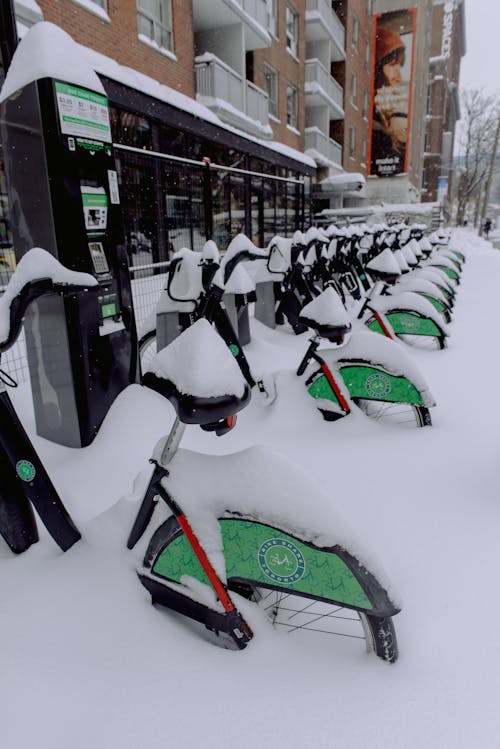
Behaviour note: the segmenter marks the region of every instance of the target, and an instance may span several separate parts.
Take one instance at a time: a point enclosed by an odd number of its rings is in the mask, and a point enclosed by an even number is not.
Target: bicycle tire
[[[410,346],[426,350],[444,350],[447,346],[446,335],[434,336],[423,336],[400,333],[402,334],[397,334],[398,339]]]
[[[147,371],[150,362],[157,352],[156,347],[156,328],[144,334],[138,341],[138,347],[141,373]]]
[[[343,606],[319,597],[313,597],[303,593],[297,594],[283,589],[270,586],[266,587],[247,580],[229,578],[226,586],[230,593],[238,594],[264,608],[273,625],[277,627],[281,626],[290,631],[304,630],[364,641],[366,652],[373,652],[380,658],[390,663],[396,662],[398,655],[397,638],[391,616],[376,615]],[[144,557],[143,570],[151,570],[159,553],[183,533],[176,520],[172,515],[158,527],[151,538]],[[204,612],[197,603],[198,610],[190,613],[186,611],[181,612],[205,624],[207,629],[219,635],[217,623],[208,619],[213,613],[206,607]],[[152,593],[154,602],[162,602],[159,581],[156,594]],[[152,578],[146,579],[139,574],[142,583],[151,590]],[[167,586],[163,604],[169,606],[168,597],[170,593]],[[225,646],[225,641],[221,640],[220,644]]]
[[[327,603],[318,599],[295,595],[278,590],[257,586],[250,583],[233,582],[229,581],[229,589],[256,603],[266,614],[274,626],[282,628],[289,632],[303,630],[345,638],[364,640],[367,653],[373,652],[381,659],[390,663],[396,662],[398,655],[397,639],[392,617],[381,617]]]
[[[432,422],[430,412],[427,407],[418,405],[402,403],[393,403],[382,401],[355,398],[353,401],[367,416],[377,421],[394,424],[398,426],[404,426],[420,428],[426,426],[431,426]]]

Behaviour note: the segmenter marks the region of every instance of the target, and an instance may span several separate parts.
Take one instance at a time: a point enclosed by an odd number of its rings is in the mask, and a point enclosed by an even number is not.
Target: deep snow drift
[[[304,633],[288,636],[274,630],[252,604],[241,604],[257,635],[244,653],[225,651],[200,639],[181,618],[152,607],[135,574],[141,551],[127,552],[125,542],[136,508],[135,499],[151,470],[147,460],[156,442],[171,426],[174,409],[158,395],[133,385],[118,398],[93,444],[83,450],[60,447],[35,436],[34,441],[66,505],[83,533],[83,540],[63,555],[42,530],[42,541],[21,557],[14,557],[0,540],[2,746],[41,749],[155,749],[164,746],[253,749],[260,747],[335,749],[461,749],[498,747],[500,676],[500,641],[495,626],[500,608],[493,590],[499,565],[500,404],[497,400],[499,355],[497,325],[500,254],[469,230],[455,231],[455,246],[468,254],[446,351],[405,349],[427,380],[438,405],[432,409],[433,427],[413,430],[374,422],[358,411],[337,423],[324,422],[293,372],[306,349],[308,336],[269,330],[252,320],[253,342],[245,349],[256,371],[276,371],[279,398],[269,407],[254,396],[231,433],[222,438],[188,427],[183,447],[223,456],[259,444],[282,454],[311,476],[366,550],[380,562],[402,599],[403,610],[395,619],[401,658],[392,667],[363,651],[358,642]],[[30,433],[35,432],[29,387],[22,386],[11,394]]]

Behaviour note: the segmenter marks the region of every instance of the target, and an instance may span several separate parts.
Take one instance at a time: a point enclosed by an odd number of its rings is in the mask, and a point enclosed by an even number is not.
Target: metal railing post
[[[205,225],[205,236],[207,241],[213,238],[213,207],[211,183],[211,173],[210,169],[211,163],[209,157],[204,157],[203,160],[205,167],[203,173],[203,201]]]

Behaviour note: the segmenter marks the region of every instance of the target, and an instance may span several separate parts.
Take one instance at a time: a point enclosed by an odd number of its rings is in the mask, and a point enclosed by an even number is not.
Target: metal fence
[[[136,323],[139,335],[147,322],[149,316],[153,314],[166,280],[166,274],[167,262],[130,266],[131,283]],[[29,377],[28,365],[24,332],[22,332],[19,338],[11,349],[2,355],[0,366],[19,383],[28,381]],[[0,284],[0,297],[4,291],[6,284]]]
[[[139,335],[155,307],[164,285],[167,262],[172,253],[183,247],[201,251],[208,238],[213,239],[222,252],[237,234],[244,232],[257,246],[266,247],[273,235],[291,236],[296,229],[302,229],[311,217],[306,209],[310,179],[282,169],[281,174],[253,171],[236,166],[213,163],[208,159],[199,161],[115,143],[121,202],[126,244],[128,249],[135,316]],[[20,383],[29,379],[24,333],[15,345],[2,356],[1,367]],[[0,297],[15,267],[15,259],[11,238],[6,235],[6,245],[0,254]]]

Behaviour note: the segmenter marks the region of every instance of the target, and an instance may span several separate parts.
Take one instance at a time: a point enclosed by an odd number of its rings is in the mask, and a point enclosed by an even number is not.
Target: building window
[[[362,146],[362,163],[366,165],[367,159],[367,139],[363,137]]]
[[[369,94],[367,90],[365,90],[363,94],[363,117],[367,119],[368,117],[369,98]]]
[[[296,129],[298,124],[298,93],[297,88],[293,85],[289,83],[287,86],[287,125]]]
[[[349,129],[349,157],[353,159],[354,159],[355,153],[355,145],[356,133],[355,129],[352,125]]]
[[[172,8],[171,5],[171,0],[137,0],[138,32],[154,42],[160,47],[173,52]]]
[[[358,50],[359,34],[359,22],[357,17],[354,13],[353,15],[352,38],[352,45],[356,51]]]
[[[286,7],[286,38],[288,50],[296,57],[298,57],[298,40],[299,20],[299,16],[295,9],[288,4]]]
[[[352,105],[356,107],[357,105],[357,76],[353,73],[351,76],[351,101]]]
[[[427,85],[426,106],[426,114],[429,115],[431,114],[432,104],[432,100],[431,96],[432,92],[432,88],[430,84]]]
[[[269,31],[273,36],[277,37],[277,33],[278,25],[277,21],[278,15],[277,0],[267,0],[267,27]]]
[[[370,46],[370,41],[368,35],[365,40],[365,66],[368,70],[370,67],[370,51],[371,53]]]
[[[264,86],[269,98],[269,114],[275,117],[278,117],[278,74],[276,70],[269,65],[264,64]]]

